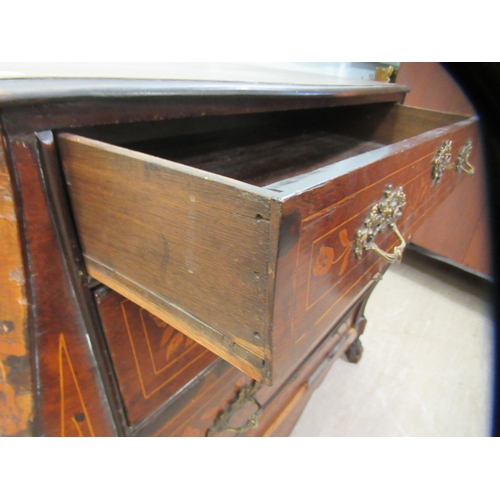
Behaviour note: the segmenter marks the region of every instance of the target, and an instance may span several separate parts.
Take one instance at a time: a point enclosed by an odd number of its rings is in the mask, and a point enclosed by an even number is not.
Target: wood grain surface
[[[272,290],[272,256],[277,250],[271,246],[272,196],[265,197],[257,188],[241,190],[238,185],[207,174],[199,173],[168,161],[64,133],[58,140],[87,267],[90,275],[142,305],[154,296],[157,301],[154,313],[172,325],[243,369],[256,378],[261,378],[266,357],[266,321],[268,296]]]
[[[33,434],[40,436],[105,436],[116,435],[117,431],[110,412],[110,407],[104,391],[101,378],[89,339],[87,325],[82,316],[81,306],[76,299],[74,285],[70,278],[67,259],[62,250],[61,243],[41,170],[39,145],[35,133],[28,136],[16,137],[10,136],[8,140],[12,161],[15,168],[22,206],[22,221],[24,249],[27,257],[30,288],[28,289],[30,354],[35,367],[33,384],[37,389],[34,395],[34,419]]]
[[[300,116],[294,117],[287,124],[286,115],[281,117],[283,121],[269,127],[273,120],[272,116],[259,124],[258,128],[234,129],[230,131],[177,136],[127,144],[126,147],[193,167],[257,186],[265,186],[297,176],[380,147],[382,144],[320,129],[303,122]]]
[[[28,305],[25,288],[26,276],[22,256],[21,244],[12,183],[8,168],[3,135],[0,129],[0,301],[0,436],[17,436],[32,434],[33,412],[33,389],[31,377],[30,354],[27,325],[28,317]]]

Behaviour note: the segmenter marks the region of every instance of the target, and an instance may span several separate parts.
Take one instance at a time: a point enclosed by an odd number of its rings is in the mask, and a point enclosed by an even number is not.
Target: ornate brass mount
[[[372,207],[364,222],[363,228],[357,231],[354,246],[354,251],[357,258],[361,258],[364,250],[374,250],[377,254],[390,263],[396,263],[401,261],[406,244],[404,239],[396,226],[396,221],[402,214],[403,208],[406,203],[406,196],[401,187],[393,189],[392,185],[388,185],[384,192],[384,199]],[[387,253],[379,248],[374,241],[377,234],[383,232],[387,226],[394,231],[400,241],[399,245],[395,247],[392,254]]]
[[[469,158],[472,148],[472,141],[469,137],[465,143],[460,150],[457,158],[455,164],[455,169],[457,172],[461,170],[469,175],[473,175],[475,171],[475,167],[468,162]]]
[[[261,383],[254,381],[251,385],[243,387],[238,391],[236,400],[232,403],[220,414],[219,414],[214,423],[207,432],[207,437],[213,437],[226,431],[233,432],[239,435],[258,425],[258,421],[263,409],[259,402],[255,399],[255,395],[261,387]],[[231,419],[248,403],[254,403],[258,408],[242,427],[236,428],[231,427],[230,423]]]
[[[445,170],[448,168],[451,160],[451,154],[452,140],[446,140],[437,150],[435,155],[432,161],[432,178],[435,184],[440,183]]]

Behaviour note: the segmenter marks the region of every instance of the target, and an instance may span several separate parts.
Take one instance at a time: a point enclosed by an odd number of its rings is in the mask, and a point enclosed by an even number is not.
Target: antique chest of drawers
[[[345,353],[351,361],[359,361],[366,300],[388,265],[399,261],[412,233],[471,172],[480,144],[476,119],[406,107],[402,103],[407,88],[372,82],[270,83],[158,80],[53,80],[9,80],[2,83],[2,157],[3,221],[10,243],[2,274],[6,289],[2,321],[0,389],[6,402],[0,413],[0,432],[11,435],[269,435],[287,435],[332,362]]]

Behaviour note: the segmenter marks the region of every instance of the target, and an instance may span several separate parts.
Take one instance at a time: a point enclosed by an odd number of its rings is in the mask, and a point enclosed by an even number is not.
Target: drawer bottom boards
[[[314,351],[302,364],[271,387],[260,384],[192,340],[135,304],[107,288],[100,288],[95,294],[102,323],[129,424],[128,434],[140,436],[286,436],[291,432],[308,400],[331,366],[349,347],[362,332],[365,322],[363,312],[370,290],[366,293],[322,341]]]

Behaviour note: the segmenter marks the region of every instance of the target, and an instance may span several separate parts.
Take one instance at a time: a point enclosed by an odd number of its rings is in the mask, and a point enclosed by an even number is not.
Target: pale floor
[[[293,436],[490,436],[493,372],[492,366],[493,332],[489,312],[488,285],[486,281],[419,254],[407,253],[402,264],[391,266],[369,300],[365,313],[368,321],[362,340],[364,352],[359,364],[351,364],[342,357],[332,368],[320,387],[316,390],[293,431]]]

